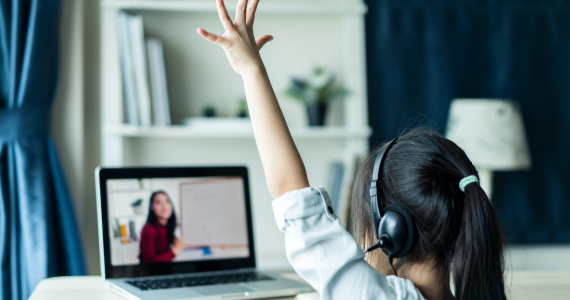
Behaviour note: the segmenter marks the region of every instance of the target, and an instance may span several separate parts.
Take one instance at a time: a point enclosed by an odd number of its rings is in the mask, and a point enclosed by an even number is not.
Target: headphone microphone
[[[383,236],[378,239],[378,240],[376,244],[374,244],[365,250],[364,253],[370,252],[378,248],[382,248],[383,249],[391,246],[391,241],[388,237],[384,236]]]
[[[388,256],[393,269],[392,259],[401,257],[407,254],[413,247],[415,240],[415,226],[412,218],[407,208],[399,204],[391,204],[384,206],[378,190],[379,186],[378,178],[383,166],[385,156],[397,141],[398,137],[385,145],[381,148],[375,160],[370,190],[370,198],[369,198],[372,215],[373,223],[377,241],[375,244],[366,249],[365,253],[381,248]]]

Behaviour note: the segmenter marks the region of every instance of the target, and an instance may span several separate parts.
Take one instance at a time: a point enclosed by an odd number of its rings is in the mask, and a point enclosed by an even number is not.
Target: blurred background
[[[570,78],[570,5],[563,1],[419,1],[369,1],[366,17],[366,62],[368,90],[368,118],[372,133],[369,144],[376,145],[391,138],[409,126],[420,124],[434,127],[444,134],[451,101],[456,98],[503,98],[518,101],[523,117],[533,165],[527,170],[495,173],[492,200],[504,222],[513,268],[546,269],[570,268],[570,218],[564,217],[570,210],[570,160],[564,152],[569,146]],[[98,273],[98,248],[96,234],[95,196],[93,170],[100,162],[100,64],[100,7],[97,1],[64,1],[62,19],[62,66],[59,93],[53,112],[55,116],[52,131],[69,183],[77,212],[90,273]],[[266,50],[286,54],[298,45],[276,45],[281,36],[275,34],[275,45],[268,44]],[[305,74],[311,69],[300,63],[296,74]],[[280,73],[279,68],[271,68],[271,62],[267,62],[270,74]],[[234,75],[227,66],[221,76]],[[259,34],[270,32],[258,24]],[[214,53],[223,65],[223,53]],[[306,43],[303,52],[311,52],[311,45]],[[194,28],[187,28],[187,35],[193,35]],[[210,23],[217,22],[213,14]]]
[[[347,223],[350,182],[359,163],[359,155],[416,125],[430,126],[460,144],[489,179],[488,191],[503,223],[508,243],[507,268],[519,270],[570,270],[570,177],[569,140],[570,117],[570,3],[562,0],[379,0],[375,1],[341,0],[289,1],[269,0],[261,2],[256,23],[256,35],[271,33],[276,39],[264,47],[262,55],[286,118],[307,167],[311,184],[328,187]],[[63,238],[60,230],[54,229],[55,240],[74,245],[66,248],[85,266],[72,271],[78,274],[100,274],[94,170],[99,165],[246,165],[250,169],[256,248],[259,266],[264,269],[288,270],[282,234],[275,228],[269,196],[247,118],[243,119],[243,90],[239,76],[232,71],[223,52],[194,33],[198,26],[217,34],[223,32],[212,1],[170,1],[60,0],[49,6],[26,0],[21,6],[3,4],[3,12],[17,11],[33,20],[31,11],[54,13],[48,22],[59,26],[51,42],[59,44],[59,67],[55,69],[54,91],[50,130],[62,168],[70,200],[57,205],[68,208],[63,226],[77,227],[77,232]],[[120,27],[117,16],[120,11],[142,19],[142,37],[159,39],[163,53],[156,61],[163,65],[163,89],[160,95],[149,61],[147,95],[150,102],[138,102],[140,115],[134,119],[128,103],[128,78],[124,78]],[[309,118],[312,103],[324,103],[326,112],[320,125]],[[451,103],[474,103],[476,108],[468,106],[451,118]],[[168,113],[157,118],[153,104],[160,96]],[[470,133],[481,134],[475,145],[462,145],[461,138]],[[66,275],[70,270],[51,267],[45,276]],[[2,175],[9,167],[6,151],[0,151]],[[341,88],[319,99],[329,84]],[[16,220],[7,213],[7,196],[3,196],[5,220]],[[460,122],[469,122],[467,132],[461,132]],[[301,89],[301,96],[295,97],[290,88]],[[3,258],[13,253],[4,245]],[[25,280],[33,288],[38,278]],[[49,227],[54,216],[42,220]],[[0,133],[0,146],[7,147]],[[134,84],[140,100],[143,94]],[[3,18],[6,25],[15,19]],[[510,154],[495,158],[494,153]],[[0,108],[11,108],[6,102]]]

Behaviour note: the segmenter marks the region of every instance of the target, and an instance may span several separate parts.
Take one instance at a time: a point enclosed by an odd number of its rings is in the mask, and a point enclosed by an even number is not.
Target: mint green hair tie
[[[474,175],[470,175],[460,180],[459,184],[459,188],[460,188],[462,192],[465,192],[465,187],[471,183],[475,183],[479,184],[479,179]]]

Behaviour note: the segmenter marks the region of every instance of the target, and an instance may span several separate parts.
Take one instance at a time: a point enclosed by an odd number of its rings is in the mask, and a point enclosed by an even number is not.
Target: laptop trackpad
[[[198,287],[193,288],[193,290],[198,292],[204,295],[214,295],[240,293],[250,292],[255,291],[253,288],[249,288],[239,284],[223,284],[219,285],[213,285]]]

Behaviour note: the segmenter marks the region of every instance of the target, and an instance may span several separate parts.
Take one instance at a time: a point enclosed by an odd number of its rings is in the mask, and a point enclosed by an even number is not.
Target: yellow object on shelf
[[[129,238],[127,232],[127,228],[126,224],[120,224],[120,228],[121,244],[122,242],[124,244],[129,243]]]

